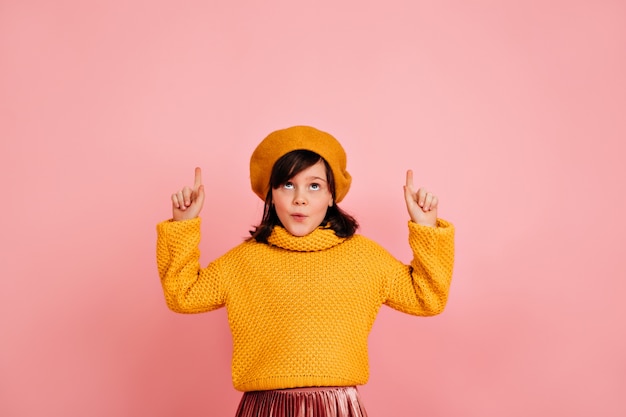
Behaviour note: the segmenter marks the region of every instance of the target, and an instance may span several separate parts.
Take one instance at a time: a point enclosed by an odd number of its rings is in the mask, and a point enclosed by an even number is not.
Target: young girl
[[[252,230],[250,238],[203,268],[199,264],[200,221],[198,217],[205,198],[200,169],[196,167],[194,188],[186,187],[172,195],[173,219],[157,225],[157,262],[168,308],[180,313],[198,313],[226,307],[233,338],[232,378],[236,389],[244,392],[236,416],[366,417],[356,387],[368,381],[367,338],[379,309],[384,304],[406,313],[422,316],[439,314],[445,306],[452,274],[454,229],[450,223],[437,218],[438,197],[423,189],[415,190],[411,171],[407,172],[404,194],[409,216],[409,243],[413,253],[411,265],[404,265],[376,243],[356,233],[357,221],[338,207],[350,187],[351,177],[346,170],[346,155],[338,141],[329,134],[308,126],[296,126],[271,133],[258,146],[251,157],[250,174],[252,189],[265,203],[262,222]]]

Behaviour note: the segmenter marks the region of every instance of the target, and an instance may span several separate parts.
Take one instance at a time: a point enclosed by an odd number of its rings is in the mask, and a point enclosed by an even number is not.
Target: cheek
[[[320,199],[316,204],[316,210],[320,215],[325,216],[326,213],[331,204],[332,199],[331,201],[330,197],[329,199],[323,198],[325,199]]]
[[[281,202],[282,201],[274,201],[274,208],[276,212],[279,216],[285,211],[284,206]]]
[[[283,198],[281,198],[281,196],[276,197],[278,198],[275,197],[273,202],[275,211],[276,211],[277,215],[281,216],[284,213],[288,211],[290,204],[290,203],[287,199]]]
[[[328,192],[325,199],[327,207],[329,207],[333,205],[333,198],[331,193],[329,192]]]

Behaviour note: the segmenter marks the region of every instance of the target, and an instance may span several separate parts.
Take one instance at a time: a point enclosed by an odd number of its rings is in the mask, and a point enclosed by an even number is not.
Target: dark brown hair
[[[327,162],[317,153],[307,150],[294,150],[280,157],[274,165],[270,177],[270,186],[265,201],[263,216],[260,224],[250,231],[251,236],[249,240],[253,239],[261,243],[266,243],[275,225],[282,226],[274,207],[273,203],[272,190],[277,188],[284,184],[300,172],[323,160],[325,167],[328,184],[334,201],[335,199],[335,185],[333,172]],[[338,237],[352,237],[358,228],[358,222],[351,216],[339,208],[335,202],[327,211],[322,224],[333,230]]]

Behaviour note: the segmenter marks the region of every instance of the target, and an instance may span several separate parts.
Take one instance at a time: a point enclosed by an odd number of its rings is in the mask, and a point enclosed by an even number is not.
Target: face
[[[321,160],[314,165],[301,171],[284,184],[272,190],[273,203],[278,217],[285,229],[295,236],[305,236],[317,228],[323,221],[328,208],[333,204],[332,196],[327,179],[325,166]]]

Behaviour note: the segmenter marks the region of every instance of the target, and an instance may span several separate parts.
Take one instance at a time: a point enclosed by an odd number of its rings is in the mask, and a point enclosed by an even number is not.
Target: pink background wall
[[[269,131],[295,124],[311,124],[335,134],[346,147],[355,185],[342,205],[362,222],[362,233],[380,242],[399,258],[409,261],[402,187],[406,168],[414,168],[418,181],[441,196],[441,215],[457,225],[457,258],[452,293],[444,315],[421,320],[383,308],[371,336],[371,380],[361,391],[371,416],[626,416],[626,309],[624,140],[626,136],[626,7],[622,1],[240,1],[153,1],[0,0],[0,157],[2,204],[0,219],[0,416],[224,416],[233,415],[240,396],[230,382],[230,337],[224,311],[195,316],[176,315],[165,308],[155,266],[155,223],[170,216],[169,193],[193,180],[193,166],[202,165],[210,198],[204,209],[202,255],[204,263],[238,243],[260,216],[261,204],[248,188],[247,162],[254,147]]]

